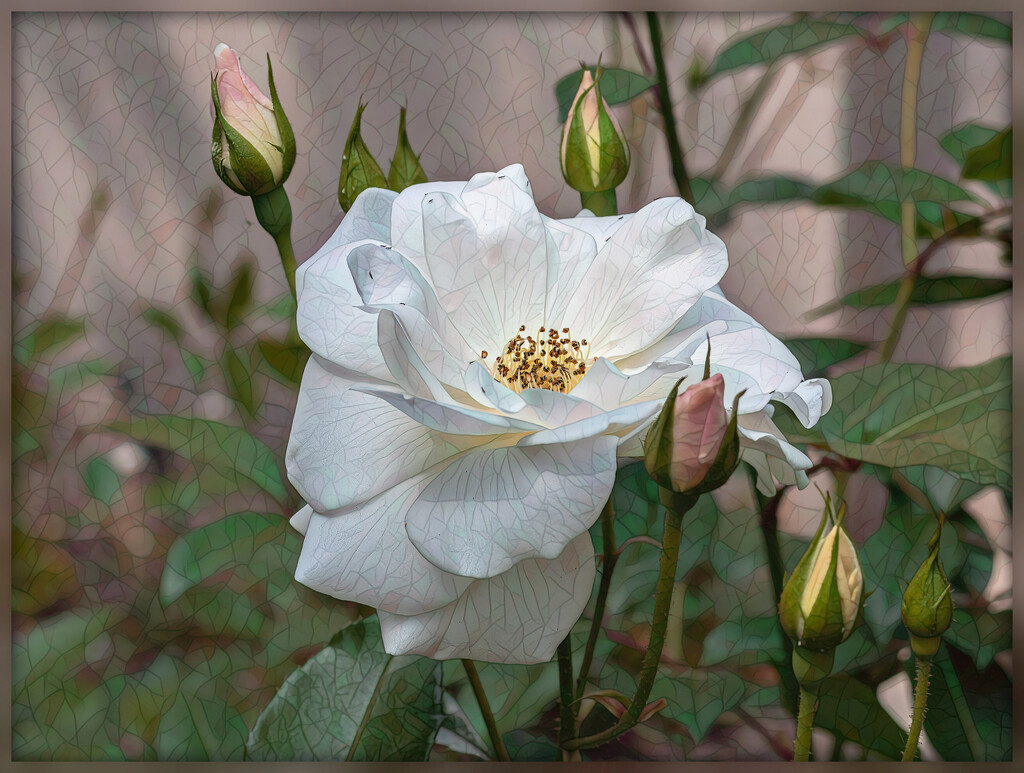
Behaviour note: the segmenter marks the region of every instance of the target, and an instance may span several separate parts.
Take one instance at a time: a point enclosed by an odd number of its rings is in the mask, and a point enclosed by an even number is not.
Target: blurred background
[[[256,223],[251,203],[223,186],[210,163],[212,49],[222,41],[240,52],[243,69],[266,91],[268,53],[280,97],[296,136],[298,159],[287,183],[298,263],[314,253],[339,224],[338,175],[346,137],[361,99],[363,139],[385,170],[394,149],[401,106],[408,107],[407,134],[430,180],[460,179],[522,162],[543,214],[574,217],[581,203],[559,174],[560,119],[556,85],[584,62],[654,76],[651,42],[643,14],[107,14],[15,13],[13,22],[14,252],[14,754],[16,759],[240,759],[249,728],[284,679],[362,610],[315,594],[290,580],[300,538],[285,523],[300,501],[285,480],[283,458],[303,355],[288,331],[293,306],[273,241]],[[967,169],[965,157],[1011,126],[1009,15],[937,14],[925,41],[916,101],[916,146],[907,165],[901,135],[902,87],[912,25],[901,14],[702,14],[660,14],[673,112],[697,206],[729,248],[730,268],[721,284],[727,296],[779,337],[844,339],[825,368],[831,377],[874,361],[895,326],[891,359],[953,368],[978,365],[1010,353],[1009,175]],[[963,501],[964,591],[1000,628],[977,637],[986,654],[975,666],[1009,671],[1009,510],[1004,489],[978,487]],[[793,721],[776,698],[746,697],[673,742],[691,759],[784,759]],[[617,195],[620,213],[678,193],[655,95],[646,88],[612,107],[630,143],[633,164]],[[896,288],[906,271],[898,194],[905,182],[918,202],[913,228],[932,275],[969,276],[896,309]],[[889,670],[877,666],[871,688],[901,724],[909,714],[909,679],[895,664],[904,649],[890,615],[872,629]],[[876,477],[854,473],[844,478],[855,543],[882,540],[888,489]],[[813,488],[787,493],[778,507],[778,528],[792,558],[816,525],[821,503]],[[822,732],[815,750],[838,759],[871,756],[842,732]],[[747,486],[715,496],[725,511],[756,510],[754,495]],[[656,738],[634,740],[649,756],[671,759],[681,753]],[[921,171],[910,182],[887,171],[902,165]],[[824,488],[835,480],[824,468],[813,480]],[[685,636],[679,648],[681,662],[693,655]],[[1008,724],[1008,701],[994,722]],[[982,214],[981,224],[948,233]]]

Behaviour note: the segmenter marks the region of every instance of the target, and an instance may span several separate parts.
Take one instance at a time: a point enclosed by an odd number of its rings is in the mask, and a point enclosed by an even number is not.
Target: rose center
[[[491,373],[495,380],[519,393],[528,388],[539,388],[568,394],[586,374],[589,345],[587,339],[573,340],[568,327],[562,329],[560,334],[556,328],[539,327],[537,338],[523,335],[527,327],[521,325],[516,335],[506,345],[491,368]],[[485,350],[481,355],[486,362],[488,354]]]

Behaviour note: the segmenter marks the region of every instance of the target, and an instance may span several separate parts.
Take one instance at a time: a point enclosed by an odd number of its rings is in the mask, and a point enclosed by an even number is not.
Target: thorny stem
[[[601,513],[603,553],[601,569],[601,577],[594,609],[592,622],[585,647],[581,666],[575,689],[575,699],[579,699],[583,694],[592,662],[596,645],[603,621],[605,607],[610,587],[611,577],[619,556],[616,549],[614,527],[614,513],[611,495]]]
[[[461,659],[480,709],[497,758],[502,761],[510,761],[509,757],[500,735],[492,712],[474,663],[468,659]]]
[[[933,14],[912,14],[907,27],[907,51],[902,90],[902,105],[900,129],[900,158],[902,169],[908,170],[913,168],[916,160],[917,106],[917,95],[921,72],[924,48]],[[911,271],[904,276],[894,303],[895,311],[888,335],[880,351],[880,360],[887,363],[892,356],[908,311],[909,303],[918,275]],[[912,264],[918,256],[916,242],[916,205],[912,198],[901,203],[901,225],[903,261],[905,266]]]
[[[666,507],[665,523],[662,543],[663,547],[655,593],[655,602],[649,644],[642,663],[635,693],[629,706],[615,725],[604,731],[586,737],[573,739],[563,744],[563,748],[570,749],[594,748],[616,738],[636,725],[645,706],[656,677],[664,643],[681,539],[681,525],[683,517],[696,501],[695,497],[677,494],[666,489],[660,489],[662,500]]]
[[[796,735],[794,747],[794,761],[809,761],[813,722],[818,700],[817,696],[801,686],[800,691],[800,699]]]
[[[916,753],[921,732],[926,708],[932,659],[928,658],[917,657],[917,680],[915,690],[915,699],[907,744],[901,761],[913,761]]]
[[[559,645],[557,651],[558,670],[560,693],[560,715],[559,738],[560,746],[564,746],[565,742],[571,738],[575,727],[575,714],[572,679],[572,652],[570,634]],[[561,755],[563,760],[569,755],[563,750]]]
[[[658,97],[661,111],[665,126],[665,132],[671,163],[673,176],[680,196],[691,204],[695,204],[689,177],[684,162],[668,87],[668,81],[662,47],[662,30],[656,12],[647,12],[647,17],[653,54],[658,80]]]

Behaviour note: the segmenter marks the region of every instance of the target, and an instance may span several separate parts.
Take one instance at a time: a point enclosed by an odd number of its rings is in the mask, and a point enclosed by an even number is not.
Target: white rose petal
[[[309,503],[291,521],[306,536],[296,577],[317,590],[377,607],[387,651],[516,663],[546,661],[581,613],[590,595],[595,569],[589,531],[608,498],[622,458],[643,455],[641,440],[677,379],[701,380],[710,337],[711,370],[724,378],[726,405],[745,388],[738,407],[741,454],[758,472],[758,488],[769,493],[779,483],[805,484],[810,460],[785,440],[772,422],[772,400],[787,404],[807,427],[813,425],[832,402],[829,384],[822,379],[804,380],[797,361],[781,342],[724,297],[716,286],[728,263],[725,248],[688,204],[678,199],[657,200],[634,215],[553,220],[538,213],[523,167],[515,165],[462,182],[417,184],[398,194],[372,189],[358,197],[336,233],[297,273],[299,333],[314,351],[303,379],[287,456],[289,476]]]

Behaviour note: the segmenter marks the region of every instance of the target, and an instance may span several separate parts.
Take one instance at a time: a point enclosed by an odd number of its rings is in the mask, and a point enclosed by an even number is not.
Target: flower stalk
[[[510,759],[499,732],[485,692],[477,670],[472,660],[468,659],[462,659],[462,663],[479,706],[491,741],[494,748],[497,759],[501,761],[509,761]]]
[[[597,747],[618,737],[636,725],[645,707],[656,677],[664,644],[681,538],[681,525],[684,515],[695,504],[697,497],[678,493],[660,488],[662,502],[667,508],[662,542],[663,548],[655,591],[655,602],[649,644],[642,663],[635,693],[629,706],[615,725],[601,732],[585,737],[572,739],[562,744],[564,748],[571,750]]]
[[[915,690],[915,697],[910,728],[906,747],[901,762],[913,761],[916,753],[923,725],[930,679],[930,674],[932,661],[930,657],[919,657],[917,659],[917,678]]]
[[[581,698],[585,688],[602,624],[612,575],[619,556],[615,544],[613,499],[609,496],[601,515],[603,553],[601,569],[601,578],[597,595],[595,601],[594,614],[584,651],[583,658],[575,689],[575,700]]]
[[[279,252],[291,295],[297,300],[295,279],[296,261],[290,235],[292,213],[288,196],[283,187],[278,187],[268,193],[251,197],[258,222],[273,238]]]
[[[794,761],[809,761],[814,716],[817,708],[818,696],[801,685],[797,729],[794,748]]]
[[[570,635],[565,638],[559,645],[557,651],[558,672],[560,691],[560,714],[559,737],[560,745],[564,745],[573,735],[575,724],[575,707],[572,677],[573,668],[572,661],[572,651]],[[564,748],[562,753],[563,761],[568,755]]]

